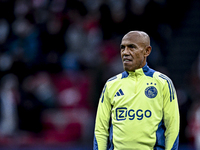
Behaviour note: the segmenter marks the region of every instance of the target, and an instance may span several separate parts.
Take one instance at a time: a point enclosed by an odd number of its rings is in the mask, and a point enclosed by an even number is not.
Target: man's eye
[[[135,48],[135,46],[134,45],[130,45],[127,47],[131,48]]]
[[[125,49],[125,46],[121,46],[120,49]]]

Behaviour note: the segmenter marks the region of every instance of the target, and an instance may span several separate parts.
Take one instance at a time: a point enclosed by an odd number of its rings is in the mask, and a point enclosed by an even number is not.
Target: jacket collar
[[[127,72],[129,71],[124,71],[122,74],[122,78],[125,78],[129,76],[133,76],[137,77],[143,75],[150,76],[148,77],[153,77],[154,72],[156,71],[150,68],[149,67],[147,64],[147,62],[143,68],[136,69],[133,73],[133,71]]]

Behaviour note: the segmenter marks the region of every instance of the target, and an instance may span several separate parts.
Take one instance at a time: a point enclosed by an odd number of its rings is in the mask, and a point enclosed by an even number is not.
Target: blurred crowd
[[[150,34],[153,50],[149,58],[148,63],[152,68],[158,68],[166,72],[165,60],[168,53],[167,48],[169,39],[172,37],[173,30],[179,28],[180,24],[189,5],[189,0],[179,0],[175,1],[171,0],[0,0],[0,108],[0,144],[11,143],[23,144],[44,143],[88,142],[92,143],[93,133],[94,118],[98,101],[103,85],[107,79],[114,75],[123,71],[120,56],[119,46],[123,35],[131,30],[142,30]],[[193,81],[196,86],[194,89],[199,89],[200,84],[195,84],[197,79],[199,83],[200,72]],[[184,94],[179,89],[178,93],[184,99]]]

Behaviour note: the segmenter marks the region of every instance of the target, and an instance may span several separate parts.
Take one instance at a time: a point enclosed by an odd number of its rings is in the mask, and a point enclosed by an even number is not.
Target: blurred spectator
[[[28,20],[24,18],[22,19],[16,19],[12,25],[13,32],[14,34],[13,41],[11,41],[10,46],[10,50],[9,50],[11,54],[12,55],[17,58],[19,59],[21,59],[27,63],[28,64],[34,64],[37,57],[39,48],[38,35],[39,37],[38,31],[35,27],[33,23],[32,23]],[[22,57],[20,58],[17,57]]]
[[[2,72],[6,72],[11,69],[13,63],[13,59],[12,58],[9,54],[3,53],[1,54],[0,55],[0,71]]]
[[[105,0],[104,3],[102,3],[99,9],[100,13],[100,19],[99,21],[101,29],[102,29],[103,37],[104,40],[110,39],[112,37],[113,29],[114,23],[113,25],[113,20],[111,15],[111,11],[108,4],[107,4]]]
[[[1,19],[0,22],[0,36],[1,34],[0,39],[0,45],[5,43],[9,34],[10,30],[8,22],[4,19]]]
[[[66,48],[65,47],[64,39],[63,38],[63,34],[62,30],[63,26],[62,20],[55,15],[49,13],[48,19],[46,23],[46,30],[41,33],[42,52],[47,55],[51,52],[53,51],[59,54],[60,55],[64,52]]]
[[[56,91],[51,79],[50,75],[46,72],[39,72],[35,74],[24,79],[23,86],[23,90],[25,90],[32,93],[42,104],[45,108],[54,108],[56,104]]]
[[[41,118],[42,112],[44,108],[44,106],[42,102],[36,96],[34,92],[35,84],[33,83],[38,81],[33,79],[35,78],[27,77],[29,78],[25,78],[25,79],[22,84],[23,84],[22,90],[21,93],[21,99],[18,105],[19,126],[19,129],[23,131],[27,131],[31,133],[38,133],[42,131],[42,127]]]
[[[196,60],[192,67],[191,73],[189,77],[190,91],[189,89],[191,100],[192,98],[192,104],[190,108],[189,106],[189,111],[187,119],[188,119],[188,124],[186,132],[188,137],[191,141],[192,142],[194,142],[195,147],[197,150],[200,149],[200,52]]]
[[[22,130],[31,131],[29,132],[37,133],[41,132],[43,128],[41,117],[42,117],[42,114],[45,109],[54,108],[56,103],[55,100],[55,90],[52,82],[50,77],[47,73],[43,72],[38,72],[37,74],[31,75],[27,77],[23,80],[22,87],[21,100],[18,105],[19,119],[19,128]]]
[[[20,98],[18,86],[18,80],[16,76],[12,74],[7,74],[1,79],[0,98],[0,136],[14,136],[18,128],[18,119],[17,112],[18,114],[17,108]]]

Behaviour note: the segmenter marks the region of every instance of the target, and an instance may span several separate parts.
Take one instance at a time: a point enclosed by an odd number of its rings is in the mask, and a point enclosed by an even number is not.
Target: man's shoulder
[[[125,71],[123,72],[118,74],[112,77],[107,80],[107,83],[113,83],[118,81],[122,79],[123,77],[124,75],[125,77],[126,72]]]
[[[154,79],[155,78],[159,80],[164,82],[167,81],[172,82],[170,78],[166,75],[158,71],[155,71],[154,75]]]

